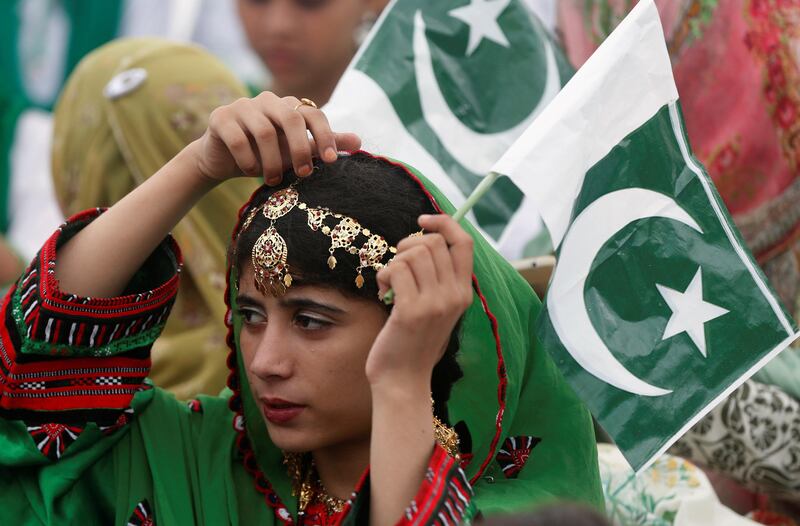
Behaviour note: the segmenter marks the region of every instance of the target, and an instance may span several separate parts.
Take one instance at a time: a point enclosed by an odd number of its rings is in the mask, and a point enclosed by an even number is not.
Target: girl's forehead
[[[256,285],[252,264],[247,264],[240,269],[238,277],[238,292],[240,296],[245,295],[251,299],[256,299],[262,302],[269,302],[278,301],[284,303],[292,303],[292,299],[307,298],[320,300],[344,306],[351,305],[359,305],[375,303],[376,307],[381,308],[377,301],[371,302],[358,296],[346,294],[333,285],[327,285],[323,283],[310,283],[306,284],[299,280],[287,289],[285,293],[279,296],[261,292]]]

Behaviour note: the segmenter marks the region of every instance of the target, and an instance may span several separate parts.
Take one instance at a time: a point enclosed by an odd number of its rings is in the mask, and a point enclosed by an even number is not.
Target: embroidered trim
[[[119,415],[115,423],[111,425],[107,426],[98,426],[102,433],[108,436],[113,434],[127,425],[133,420],[134,412],[133,407],[129,407],[122,411]]]
[[[12,312],[18,331],[25,336],[20,351],[24,354],[53,354],[102,357],[117,354],[152,343],[163,329],[173,302],[169,298],[166,304],[143,320],[136,317],[126,320],[105,315],[109,323],[96,323],[77,321],[67,324],[57,316],[53,316],[39,302],[39,296],[29,293],[37,287],[37,280],[33,280],[24,294],[20,288],[16,288],[12,296]],[[96,315],[86,310],[83,315],[89,317]],[[81,301],[77,296],[72,296],[73,301]]]
[[[83,427],[65,425],[56,423],[47,423],[40,425],[27,427],[27,431],[33,440],[37,448],[41,453],[52,461],[59,460],[67,448],[76,441],[78,437],[83,431]]]
[[[36,259],[29,270],[37,270],[46,277],[40,281],[40,297],[44,298],[56,308],[64,309],[65,313],[86,313],[114,315],[139,309],[144,309],[174,297],[177,291],[179,279],[177,275],[182,267],[182,258],[180,250],[174,239],[169,237],[167,241],[170,254],[178,271],[163,284],[150,291],[111,298],[80,298],[74,295],[63,293],[59,288],[54,269],[57,257],[56,253],[60,238],[65,230],[77,229],[99,217],[106,209],[96,208],[78,213],[69,218],[47,241]],[[81,305],[74,303],[77,299],[81,300]]]
[[[155,339],[163,327],[176,295],[181,264],[180,250],[172,239],[157,249],[164,251],[174,264],[176,272],[160,286],[152,290],[116,298],[86,298],[61,292],[55,279],[56,249],[63,232],[74,230],[99,216],[102,211],[96,210],[77,214],[52,235],[20,279],[12,297],[14,319],[19,333],[25,336],[19,349],[22,354],[57,354],[79,356],[107,356],[147,345]]]
[[[5,321],[6,329],[0,337],[0,408],[8,410],[65,411],[79,409],[121,409],[129,406],[132,398],[140,389],[149,371],[150,361],[148,357],[138,358],[118,356],[106,358],[78,358],[56,359],[47,356],[31,355],[18,356],[12,341],[16,328],[8,313],[9,302],[8,298],[0,310],[0,319]]]
[[[401,526],[423,524],[431,524],[449,526],[461,524],[468,514],[473,491],[464,473],[453,458],[449,456],[444,449],[436,445],[420,489],[418,493],[406,509],[402,518],[397,524]]]
[[[159,247],[160,257],[168,258],[169,263],[163,272],[166,282],[150,291],[116,298],[92,299],[62,293],[55,278],[56,250],[63,234],[80,228],[100,215],[103,211],[96,209],[75,215],[52,235],[18,282],[8,294],[0,310],[0,320],[7,328],[0,337],[0,409],[11,411],[51,411],[57,413],[79,410],[102,410],[128,408],[134,395],[141,390],[150,368],[148,348],[159,334],[175,298],[181,261],[180,251],[172,239]],[[115,424],[110,432],[122,426]]]
[[[145,499],[135,506],[132,514],[128,520],[127,526],[155,526],[156,524],[153,512],[147,499]]]
[[[525,465],[529,458],[531,451],[541,442],[541,438],[530,436],[507,437],[497,455],[496,459],[502,470],[506,478],[513,479],[517,478],[520,472]]]

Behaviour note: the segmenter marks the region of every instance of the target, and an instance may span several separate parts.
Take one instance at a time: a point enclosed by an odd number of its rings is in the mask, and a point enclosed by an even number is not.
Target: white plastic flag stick
[[[460,222],[471,209],[483,196],[500,176],[500,174],[491,171],[479,184],[473,191],[467,199],[455,212],[452,217],[456,222]]]

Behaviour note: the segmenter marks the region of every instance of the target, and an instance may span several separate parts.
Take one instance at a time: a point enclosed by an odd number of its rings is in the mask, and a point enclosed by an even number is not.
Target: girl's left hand
[[[398,244],[398,251],[392,262],[376,275],[381,296],[391,289],[395,292],[394,306],[386,323],[373,344],[366,365],[366,375],[373,386],[379,383],[397,381],[404,385],[421,382],[429,386],[432,369],[442,356],[456,323],[472,302],[473,240],[452,218],[445,214],[420,216],[419,224],[425,231],[425,235],[406,238]]]

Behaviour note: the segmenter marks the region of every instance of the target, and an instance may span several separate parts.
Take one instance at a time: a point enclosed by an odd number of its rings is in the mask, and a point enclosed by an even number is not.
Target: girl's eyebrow
[[[332,314],[344,314],[346,311],[338,307],[320,302],[306,297],[284,297],[280,299],[280,304],[284,306],[296,308],[309,308],[326,311]]]
[[[236,302],[237,306],[241,306],[245,305],[246,306],[261,307],[261,303],[256,299],[244,293],[239,293],[236,298]]]
[[[284,297],[279,300],[280,305],[284,307],[295,308],[310,308],[319,310],[334,314],[346,314],[345,310],[335,306],[317,301],[313,299],[305,297]],[[262,303],[257,299],[245,293],[240,293],[236,299],[237,306],[248,306],[262,308]]]

